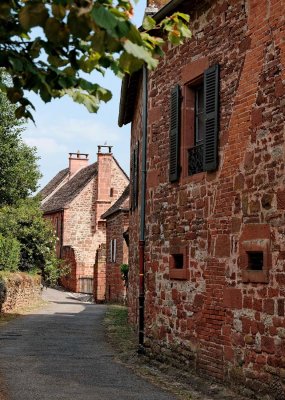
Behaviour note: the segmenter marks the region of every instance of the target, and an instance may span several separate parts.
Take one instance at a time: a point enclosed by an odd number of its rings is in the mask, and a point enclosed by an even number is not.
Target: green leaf
[[[154,29],[156,25],[156,21],[152,18],[149,16],[145,16],[144,20],[143,21],[143,25],[142,25],[145,30],[149,30]]]
[[[97,8],[95,6],[91,12],[91,15],[96,24],[102,28],[106,29],[109,33],[111,33],[116,36],[117,36],[115,29],[118,23],[118,18],[113,15],[107,8],[101,6]]]
[[[60,67],[64,66],[68,64],[68,60],[64,60],[59,57],[51,55],[49,55],[48,58],[48,62],[54,66],[56,67]]]
[[[99,99],[105,102],[106,102],[110,101],[112,97],[112,93],[109,90],[99,86],[97,90],[98,95]]]
[[[190,16],[187,14],[179,12],[177,12],[173,14],[173,16],[177,16],[182,19],[186,21],[187,22],[191,21],[190,20]]]
[[[28,31],[31,27],[38,26],[44,26],[45,23],[48,17],[48,12],[43,3],[34,3],[32,4],[28,4],[26,5],[20,10],[19,15],[19,19],[20,23],[25,30]]]
[[[130,74],[138,70],[143,66],[144,62],[143,60],[139,60],[135,57],[129,54],[124,52],[120,57],[119,60],[119,65],[121,69],[122,70],[127,73]]]
[[[7,96],[10,101],[14,104],[18,102],[23,96],[23,91],[21,89],[13,87],[9,87],[7,90]]]
[[[82,104],[87,108],[90,113],[95,113],[98,111],[99,105],[99,101],[97,97],[89,94],[87,94],[75,89],[68,89],[64,91],[64,94],[68,94],[74,101],[80,104]]]
[[[23,69],[23,63],[21,59],[16,57],[11,57],[13,56],[9,57],[9,61],[15,71],[22,71]]]
[[[65,16],[66,14],[66,10],[64,6],[59,4],[52,4],[52,12],[55,18],[62,20]]]
[[[26,110],[25,106],[21,106],[19,107],[15,110],[15,114],[16,118],[20,119],[21,118],[25,116],[25,112]]]
[[[157,65],[158,64],[158,60],[154,59],[149,51],[148,51],[143,47],[133,43],[128,40],[124,43],[124,47],[125,51],[133,56],[138,59],[141,60],[145,61],[150,69],[154,69]]]
[[[75,36],[80,38],[82,39],[86,39],[90,32],[89,21],[90,21],[90,17],[86,15],[79,16],[77,12],[75,10],[71,10],[68,16],[67,23],[71,33]]]
[[[57,44],[66,45],[68,44],[69,36],[69,34],[67,28],[65,24],[60,22],[55,18],[48,18],[44,27],[44,29],[47,39],[53,43]]]

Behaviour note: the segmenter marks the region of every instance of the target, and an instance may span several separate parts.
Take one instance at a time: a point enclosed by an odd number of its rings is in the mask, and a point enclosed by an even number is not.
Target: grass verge
[[[168,374],[163,372],[162,369],[167,367],[158,368],[152,364],[148,358],[137,353],[138,345],[137,335],[133,330],[128,323],[128,316],[127,307],[119,305],[109,305],[107,311],[104,323],[106,330],[108,340],[116,352],[116,360],[122,363],[129,368],[130,368],[137,374],[145,378],[156,386],[168,391],[175,395],[177,399],[184,400],[190,400],[194,399],[187,389],[183,388],[182,384]]]

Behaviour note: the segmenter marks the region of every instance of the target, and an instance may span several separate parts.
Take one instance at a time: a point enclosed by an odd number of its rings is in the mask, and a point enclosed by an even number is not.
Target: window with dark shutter
[[[169,170],[169,176],[170,182],[174,182],[178,180],[179,176],[180,168],[179,158],[180,150],[180,89],[179,85],[176,85],[171,92],[170,117],[170,147]]]
[[[204,171],[211,171],[216,169],[218,165],[218,135],[219,113],[219,65],[215,65],[205,71],[204,76],[204,103],[205,101],[204,110],[205,127],[204,138],[204,150],[203,167]]]

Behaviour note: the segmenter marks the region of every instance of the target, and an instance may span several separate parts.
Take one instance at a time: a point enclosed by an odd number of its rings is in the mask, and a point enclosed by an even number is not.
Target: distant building
[[[69,162],[69,167],[61,171],[41,190],[42,202],[41,206],[45,217],[53,223],[58,238],[57,255],[69,262],[71,269],[69,276],[62,280],[62,285],[68,289],[77,292],[92,293],[94,284],[96,282],[95,290],[96,294],[95,300],[102,302],[105,298],[105,277],[101,270],[99,280],[95,263],[98,250],[106,245],[106,221],[100,217],[121,195],[128,184],[129,179],[112,154],[110,146],[98,146],[97,161],[88,166],[88,154],[76,153],[70,153]]]
[[[123,264],[128,264],[128,251],[127,238],[126,236],[129,225],[129,186],[127,186],[120,198],[119,198],[107,212],[102,215],[102,219],[106,219],[106,228],[107,232],[106,239],[106,300],[108,301],[123,302],[126,297],[126,287],[122,279],[120,267]]]

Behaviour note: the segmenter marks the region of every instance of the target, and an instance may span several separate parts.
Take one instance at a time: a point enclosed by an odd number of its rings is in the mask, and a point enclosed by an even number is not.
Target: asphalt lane
[[[0,328],[0,372],[3,376],[7,384],[11,400],[175,400],[176,397],[160,389],[139,377],[120,364],[114,361],[114,351],[106,341],[102,323],[106,309],[104,305],[85,304],[73,298],[67,293],[49,288],[44,295],[49,302],[47,306],[27,316],[19,318]]]

